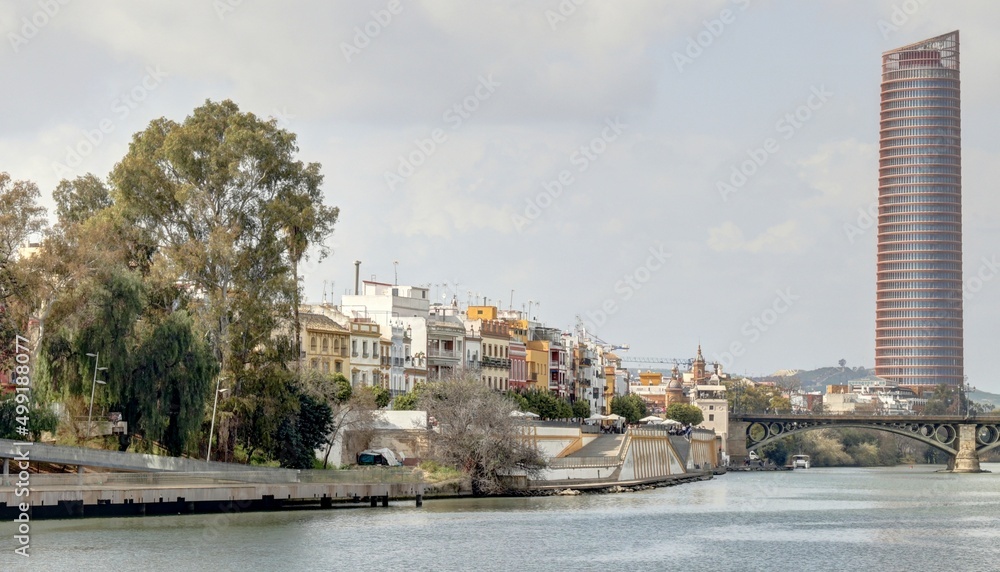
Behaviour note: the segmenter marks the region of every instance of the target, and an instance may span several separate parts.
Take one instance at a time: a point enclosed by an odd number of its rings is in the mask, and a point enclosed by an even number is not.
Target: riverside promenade
[[[113,473],[31,474],[25,479],[0,487],[0,518],[12,519],[20,512],[19,503],[29,503],[31,518],[68,518],[72,517],[173,514],[325,508],[354,505],[387,506],[390,499],[412,499],[421,506],[425,484],[411,471],[380,468],[336,471],[264,471],[260,470],[190,473]]]
[[[362,504],[387,506],[390,499],[414,499],[418,506],[423,502],[424,482],[410,469],[377,468],[346,470],[298,470],[251,466],[191,459],[0,440],[0,455],[3,459],[3,472],[0,476],[0,517],[7,520],[25,512],[32,518],[60,518],[88,516],[144,515],[291,509],[296,508],[330,508],[336,505]],[[34,469],[40,463],[78,468],[75,474],[39,474]]]

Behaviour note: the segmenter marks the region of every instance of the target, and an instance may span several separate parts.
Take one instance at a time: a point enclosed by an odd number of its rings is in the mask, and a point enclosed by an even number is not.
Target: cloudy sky
[[[572,330],[578,315],[604,341],[632,346],[628,355],[688,358],[700,341],[707,357],[738,373],[765,374],[784,368],[812,368],[837,364],[874,366],[875,226],[866,213],[876,202],[880,58],[882,51],[957,29],[962,31],[966,372],[975,387],[1000,392],[993,362],[1000,316],[1000,232],[993,169],[1000,164],[996,95],[1000,90],[1000,3],[986,1],[902,0],[806,2],[791,0],[582,1],[270,2],[247,0],[93,3],[48,1],[0,2],[0,62],[7,82],[0,114],[0,170],[39,183],[47,202],[59,179],[90,172],[105,176],[125,153],[131,135],[159,116],[180,121],[206,100],[232,99],[244,110],[273,118],[298,135],[301,159],[323,164],[327,202],[342,209],[329,258],[306,264],[305,296],[319,302],[325,289],[335,302],[353,283],[353,261],[361,260],[363,278],[431,286],[434,298],[531,306],[533,316],[554,326]]]

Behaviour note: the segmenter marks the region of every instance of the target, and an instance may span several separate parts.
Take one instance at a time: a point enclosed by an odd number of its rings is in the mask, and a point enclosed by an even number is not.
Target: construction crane
[[[695,359],[688,358],[684,359],[657,357],[622,357],[620,361],[625,362],[644,364],[664,364],[668,363],[676,365],[689,367],[693,365]]]
[[[606,351],[614,351],[621,350],[628,351],[630,346],[627,344],[623,345],[613,344],[607,342],[595,335],[587,332],[586,327],[579,315],[577,315],[576,317],[577,325],[576,325],[578,336],[579,334],[581,338],[590,340],[597,343]]]

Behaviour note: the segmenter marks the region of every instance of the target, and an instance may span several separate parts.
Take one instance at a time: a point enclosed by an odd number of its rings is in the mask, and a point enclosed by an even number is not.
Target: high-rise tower
[[[906,385],[962,384],[963,376],[963,334],[959,34],[958,30],[883,53],[882,67],[880,137],[876,341],[876,375]]]

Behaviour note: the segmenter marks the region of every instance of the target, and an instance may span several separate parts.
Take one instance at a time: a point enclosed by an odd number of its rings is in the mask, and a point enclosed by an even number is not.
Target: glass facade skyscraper
[[[963,338],[959,32],[957,31],[885,52],[882,63],[879,175],[879,203],[876,320],[876,375],[903,385],[960,385],[963,379]]]

